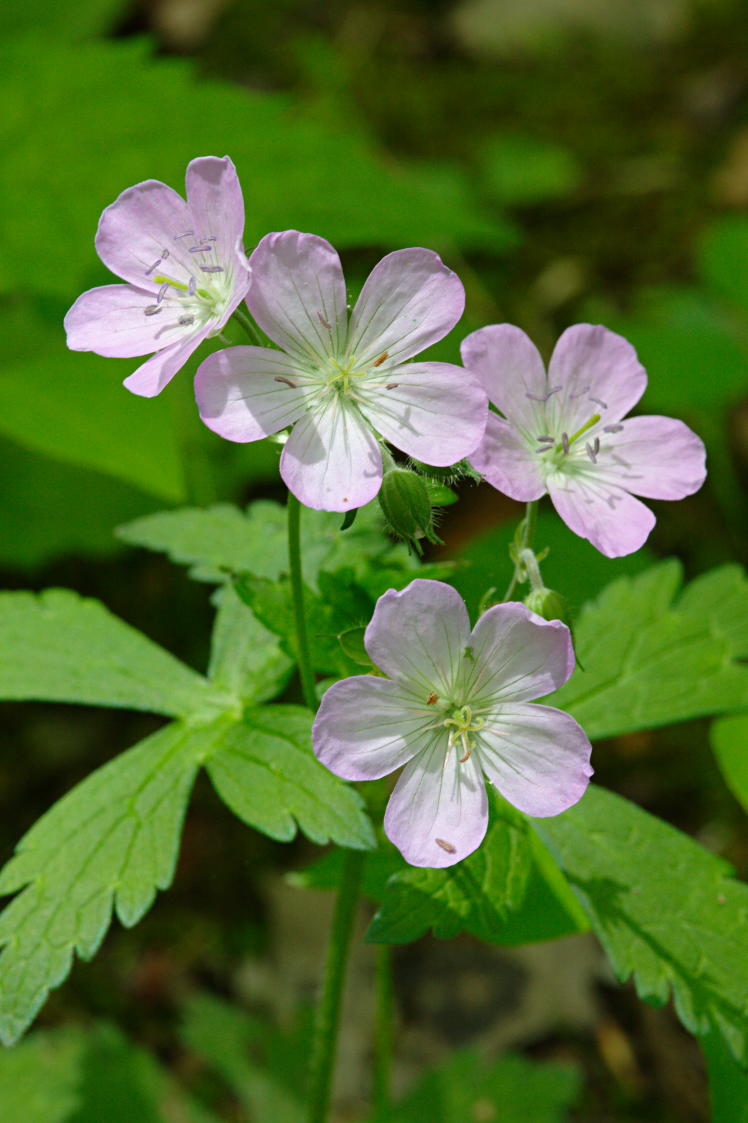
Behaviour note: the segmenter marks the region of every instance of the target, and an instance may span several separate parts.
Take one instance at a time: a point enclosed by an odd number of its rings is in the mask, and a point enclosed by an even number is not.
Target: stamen
[[[558,392],[563,388],[559,385],[549,389],[544,396],[535,395],[529,392],[526,392],[525,396],[529,399],[542,403],[546,403],[552,395]]]
[[[162,311],[162,307],[158,304],[154,304],[149,306],[144,309],[144,314],[147,316],[152,316],[157,314]]]
[[[570,449],[570,444],[568,434],[565,432],[563,432],[561,438],[561,442],[563,453],[568,456]]]
[[[170,252],[168,248],[163,248],[161,252],[162,260],[166,260],[169,256]]]
[[[588,456],[592,463],[597,463],[597,452],[589,442],[587,442],[585,447]]]
[[[321,325],[328,330],[332,330],[332,325],[325,319],[320,311],[317,311],[317,316]]]
[[[607,403],[596,397],[590,395],[589,400],[599,405],[604,409],[608,409]]]
[[[438,694],[434,692],[429,694],[426,705],[434,705],[438,700]]]
[[[622,424],[613,424],[604,427],[603,431],[607,433],[614,433],[622,431],[624,427]]]
[[[392,382],[394,383],[390,383],[386,384],[385,389],[390,390],[392,390],[398,388],[400,384],[398,383]]]
[[[557,386],[550,388],[546,396],[546,401],[554,394],[562,390],[562,385],[557,385]]]
[[[374,361],[373,365],[375,368],[378,367],[388,358],[389,352],[385,351]]]
[[[218,241],[217,236],[205,236],[203,240],[203,241],[208,242],[214,242]]]
[[[179,317],[178,324],[181,326],[187,326],[195,322],[195,315],[184,315]]]
[[[579,397],[583,396],[587,394],[591,388],[591,385],[587,385],[580,390],[573,394],[569,394],[569,400],[573,400]]]
[[[544,444],[554,444],[554,439],[552,436],[543,434],[545,435],[540,435],[535,438],[539,443]]]
[[[212,246],[208,244],[209,245],[196,245],[189,247],[188,252],[193,253],[202,253],[209,252],[212,248]]]
[[[158,258],[148,269],[145,270],[145,276],[148,276],[161,264],[162,258]]]
[[[213,274],[221,273],[224,271],[223,267],[215,265],[200,265],[199,267],[202,271],[206,273]]]
[[[177,241],[187,237],[194,237],[194,230],[189,230],[179,235],[174,237],[174,240]]]
[[[195,277],[191,275],[190,278],[188,288],[188,296],[194,296],[196,289],[196,281]]]
[[[169,287],[169,282],[164,282],[161,286],[157,295],[157,303],[161,303],[163,300]]]
[[[439,838],[435,838],[435,843],[446,852],[451,854],[456,853],[456,847],[450,842],[446,840]]]
[[[599,437],[595,437],[593,443],[593,450],[597,456],[598,452],[599,454],[600,448],[600,441]]]
[[[274,381],[285,384],[292,388],[298,388],[296,383],[295,383],[288,378],[284,376],[275,376]]]

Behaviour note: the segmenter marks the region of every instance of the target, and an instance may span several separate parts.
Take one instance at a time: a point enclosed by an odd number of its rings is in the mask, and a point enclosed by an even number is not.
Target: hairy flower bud
[[[568,625],[570,621],[568,606],[564,596],[551,589],[543,587],[531,590],[524,600],[525,606],[542,618],[548,620],[559,620]]]
[[[424,538],[433,543],[442,543],[434,531],[432,505],[425,479],[414,472],[407,469],[395,467],[385,473],[378,497],[389,530],[397,537],[406,542],[418,554],[422,553],[419,539]]]

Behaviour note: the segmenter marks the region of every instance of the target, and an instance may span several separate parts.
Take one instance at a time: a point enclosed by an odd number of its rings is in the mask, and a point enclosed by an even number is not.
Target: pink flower
[[[94,288],[81,295],[64,318],[68,345],[72,350],[91,351],[110,357],[128,357],[156,352],[123,382],[131,392],[147,397],[155,396],[163,389],[202,341],[220,330],[248,291],[250,272],[243,250],[244,204],[233,161],[210,156],[192,160],[186,170],[186,201],[167,185],[151,179],[126,189],[102,214],[94,244],[103,263],[127,283]]]
[[[548,493],[556,509],[569,528],[611,558],[639,550],[656,522],[651,510],[632,496],[658,499],[680,499],[697,491],[705,479],[705,449],[700,439],[681,421],[659,416],[641,416],[622,420],[643,394],[648,379],[630,343],[600,325],[579,324],[566,330],[555,347],[547,373],[537,349],[519,328],[506,324],[485,327],[469,335],[462,343],[462,360],[480,379],[503,418],[491,412],[483,441],[469,461],[496,488],[518,501],[530,502]]]
[[[376,266],[366,282],[349,319],[345,284],[339,256],[323,238],[290,230],[265,236],[249,259],[254,278],[246,303],[259,326],[281,350],[246,345],[217,352],[203,362],[196,375],[196,398],[204,424],[226,439],[240,442],[254,441],[294,425],[282,454],[280,472],[288,487],[307,507],[343,512],[365,504],[377,494],[382,481],[382,457],[377,434],[417,459],[441,467],[465,458],[480,442],[487,416],[487,398],[477,379],[460,367],[440,362],[405,362],[445,335],[461,317],[465,294],[459,278],[431,251],[415,248],[390,253]]]
[[[411,865],[442,868],[460,861],[478,847],[487,830],[488,806],[483,775],[518,809],[536,818],[556,815],[579,800],[588,785],[590,744],[581,727],[566,712],[527,702],[547,694],[567,681],[575,665],[569,630],[559,621],[546,622],[518,603],[500,604],[485,612],[471,632],[465,604],[454,589],[438,581],[417,579],[401,592],[390,590],[380,597],[365,635],[366,649],[375,665],[391,677],[357,676],[337,682],[325,693],[312,731],[317,758],[333,772],[347,780],[374,780],[404,765],[383,819],[386,833]]]

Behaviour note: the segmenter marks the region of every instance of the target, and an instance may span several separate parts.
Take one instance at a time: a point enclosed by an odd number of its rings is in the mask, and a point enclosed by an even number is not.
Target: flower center
[[[356,395],[351,385],[352,380],[365,378],[375,372],[385,361],[389,357],[386,350],[377,358],[366,366],[360,368],[355,356],[351,357],[345,365],[335,359],[330,360],[331,369],[325,383],[325,388],[335,391],[340,394],[356,399]],[[387,388],[393,388],[397,385],[393,384]]]
[[[485,721],[481,718],[474,719],[471,707],[467,705],[453,709],[448,717],[444,719],[442,723],[449,731],[448,750],[460,743],[463,753],[460,759],[460,764],[468,760],[475,745],[475,740],[469,734],[478,732],[484,727]]]
[[[570,458],[574,458],[580,446],[573,448],[583,435],[600,422],[602,416],[598,413],[594,413],[586,423],[570,436],[565,430],[557,438],[550,434],[541,434],[536,437],[538,444],[536,452],[540,454],[545,463],[550,470],[563,471],[568,467]],[[600,438],[596,436],[592,442],[585,442],[585,451],[588,458],[593,464],[597,462],[597,457],[600,450]],[[606,427],[605,431],[612,431],[614,426]]]
[[[144,316],[153,317],[168,313],[155,335],[160,336],[170,329],[189,326],[197,322],[203,324],[220,315],[230,290],[230,280],[223,266],[218,264],[215,246],[218,237],[211,235],[201,238],[196,237],[194,231],[188,231],[174,237],[192,257],[189,268],[185,268],[183,261],[178,263],[176,272],[184,272],[186,279],[180,280],[162,268],[172,255],[168,247],[162,249],[160,255],[144,272],[145,277],[159,286],[155,301],[143,308]],[[175,321],[169,314],[174,312],[178,315]]]

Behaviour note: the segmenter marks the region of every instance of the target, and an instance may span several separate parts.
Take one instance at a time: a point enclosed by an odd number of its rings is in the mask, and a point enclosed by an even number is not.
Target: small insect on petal
[[[434,705],[438,700],[438,695],[434,692],[429,694],[426,705]]]
[[[385,351],[374,361],[373,366],[378,368],[388,357],[390,352]]]
[[[435,841],[440,848],[450,854],[456,853],[456,848],[453,843],[443,839],[439,838],[435,838]]]

